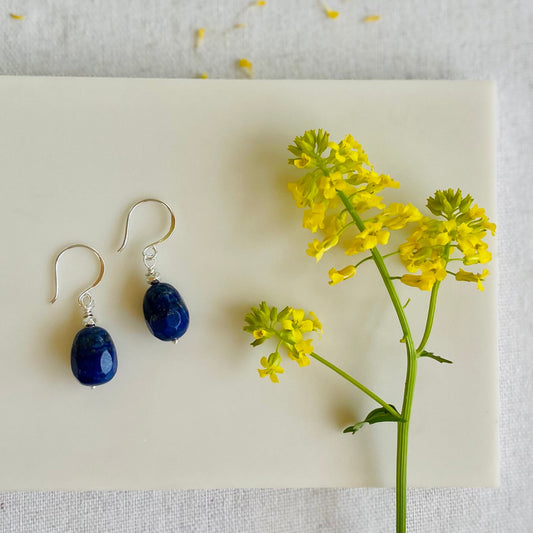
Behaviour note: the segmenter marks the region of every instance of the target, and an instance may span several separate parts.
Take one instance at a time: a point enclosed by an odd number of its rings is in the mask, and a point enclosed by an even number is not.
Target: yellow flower
[[[488,250],[488,245],[485,243],[480,243],[476,248],[472,248],[469,252],[464,254],[463,263],[466,265],[471,265],[480,263],[483,264],[490,262],[492,258],[492,254]]]
[[[288,350],[288,355],[290,359],[296,361],[300,367],[304,367],[309,365],[310,361],[308,357],[303,353],[299,353]]]
[[[382,221],[384,226],[392,230],[399,230],[406,226],[408,223],[418,221],[422,219],[422,214],[411,204],[391,203],[384,210],[380,218]]]
[[[299,182],[288,182],[287,186],[292,195],[295,202],[298,207],[304,207],[307,203],[301,187]]]
[[[364,172],[365,179],[369,185],[367,190],[373,191],[377,191],[381,190],[385,188],[399,188],[400,184],[394,180],[388,175],[382,174],[378,175],[374,170]]]
[[[360,151],[362,152],[362,148],[360,144],[356,141],[355,140],[351,134],[347,134],[349,135],[346,135],[343,141],[348,146],[353,150]]]
[[[319,239],[315,239],[310,243],[308,244],[308,248],[306,252],[309,256],[317,258],[316,259],[317,264],[319,262],[322,257],[324,252],[323,243],[318,240]]]
[[[310,339],[306,339],[308,340],[303,340],[299,342],[294,345],[295,350],[299,353],[302,353],[309,354],[313,352],[312,340]]]
[[[309,332],[313,330],[313,324],[312,320],[304,319],[305,312],[301,309],[296,309],[292,311],[292,320],[290,319],[284,320],[282,323],[282,327],[284,330],[302,333]]]
[[[418,225],[410,236],[408,237],[407,241],[399,246],[400,258],[409,272],[415,272],[420,269],[429,269],[436,265],[440,268],[445,268],[446,258],[446,254],[454,251],[451,246],[447,252],[446,246],[450,243],[451,237],[447,230],[453,233],[453,226],[448,223],[452,221],[441,221],[425,217],[418,221]]]
[[[320,228],[324,228],[324,220],[326,209],[326,203],[319,203],[312,206],[312,207],[304,212],[303,221],[303,227],[309,229],[314,233]]]
[[[328,274],[330,278],[329,284],[333,286],[344,280],[348,279],[356,274],[356,269],[353,265],[349,265],[338,271],[334,268],[330,269]]]
[[[485,213],[485,209],[481,208],[476,204],[470,209],[469,213],[469,217],[473,220],[480,219],[481,224],[482,228],[489,230],[494,237],[495,234],[496,224],[490,222]]]
[[[328,238],[321,242],[315,239],[308,245],[307,254],[312,257],[315,257],[317,262],[321,259],[324,253],[325,252],[336,245],[339,239],[337,235]]]
[[[436,281],[442,281],[447,275],[445,267],[446,267],[446,261],[438,257],[435,262],[427,261],[420,265],[421,273],[420,275],[406,274],[401,277],[401,282],[409,286],[416,287],[422,290],[430,291]]]
[[[422,290],[428,291],[432,288],[436,281],[436,278],[434,274],[430,272],[427,272],[420,275],[406,274],[401,277],[401,282],[409,286],[416,287]]]
[[[383,198],[373,193],[364,190],[356,193],[351,199],[351,202],[357,212],[362,213],[369,210],[373,208],[382,209],[386,206],[382,202]]]
[[[347,212],[345,211],[340,214],[335,213],[335,214],[327,216],[324,220],[324,226],[322,230],[326,239],[338,238],[342,229],[346,224]]]
[[[306,340],[302,340],[294,344],[292,350],[290,349],[288,350],[288,354],[291,359],[296,361],[300,367],[304,367],[309,365],[310,361],[306,354],[309,354],[313,352],[313,348],[311,342],[311,338]]]
[[[259,339],[264,338],[269,336],[267,331],[264,329],[258,329],[253,331],[253,335],[255,339]]]
[[[459,272],[455,275],[455,279],[458,281],[477,282],[477,287],[480,291],[484,291],[484,287],[483,287],[482,283],[490,273],[487,269],[484,269],[483,272],[478,274],[469,272],[459,268]]]
[[[345,181],[341,172],[334,172],[330,174],[321,178],[319,184],[319,188],[322,192],[323,196],[328,199],[332,199],[336,197],[336,191],[338,190],[345,191],[349,186]]]
[[[279,352],[273,352],[268,358],[262,357],[260,361],[262,366],[265,368],[261,369],[258,369],[259,376],[262,378],[266,377],[267,375],[270,376],[271,381],[275,383],[279,383],[279,380],[277,374],[281,374],[284,373],[284,369],[279,366],[281,359]]]
[[[311,318],[313,326],[313,330],[319,332],[320,334],[323,333],[323,328],[321,323],[313,311],[309,311],[309,314]]]
[[[483,221],[482,219],[482,226],[484,229],[488,229],[493,237],[495,235],[496,227],[497,227],[495,223],[491,223],[486,217]]]
[[[293,165],[297,168],[302,169],[308,166],[311,160],[309,156],[307,154],[303,153],[302,152],[300,159],[295,159]]]
[[[354,237],[351,242],[349,247],[345,251],[346,255],[354,255],[373,248],[379,244],[387,244],[390,234],[388,231],[381,229],[382,225],[380,221],[376,221],[374,222],[370,221],[365,224],[366,229]]]

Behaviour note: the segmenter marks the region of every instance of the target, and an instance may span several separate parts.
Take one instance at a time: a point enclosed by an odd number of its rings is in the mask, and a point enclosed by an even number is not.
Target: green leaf
[[[355,424],[344,429],[342,433],[350,433],[355,434],[359,430],[366,424],[370,424],[369,425],[382,422],[403,422],[403,420],[395,407],[391,404],[389,404],[394,410],[398,414],[395,416],[388,411],[383,407],[375,409],[368,414],[364,421],[359,422]]]
[[[453,361],[435,355],[434,353],[425,350],[419,354],[419,357],[428,357],[433,359],[439,362],[440,363],[444,363],[453,364]]]

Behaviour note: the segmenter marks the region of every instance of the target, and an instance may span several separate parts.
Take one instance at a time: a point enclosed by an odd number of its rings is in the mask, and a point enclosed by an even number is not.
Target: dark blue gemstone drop
[[[143,310],[146,322],[149,329],[156,338],[166,341],[173,341],[181,337],[186,331],[189,325],[189,312],[183,300],[178,292],[171,284],[154,281],[146,293],[143,302]]]
[[[110,335],[105,329],[95,326],[87,326],[79,331],[76,335],[74,339],[71,351],[71,365],[74,376],[84,385],[93,386],[100,385],[108,382],[113,378],[116,373],[118,364],[115,346]]]

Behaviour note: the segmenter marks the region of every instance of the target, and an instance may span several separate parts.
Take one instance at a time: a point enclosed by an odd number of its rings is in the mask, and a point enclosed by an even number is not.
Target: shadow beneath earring
[[[54,355],[53,359],[46,362],[46,366],[54,376],[64,375],[66,373],[70,373],[71,364],[70,360],[72,344],[75,336],[83,326],[81,322],[81,314],[79,308],[74,307],[71,311],[66,319],[57,323],[57,326],[51,329],[48,344]]]

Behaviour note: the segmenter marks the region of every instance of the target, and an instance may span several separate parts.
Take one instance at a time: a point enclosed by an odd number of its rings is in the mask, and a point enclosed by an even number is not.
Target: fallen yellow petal
[[[381,16],[379,15],[370,15],[366,17],[365,17],[363,21],[366,23],[372,22],[376,22],[380,20]]]
[[[339,14],[338,12],[333,10],[324,2],[322,2],[322,4],[327,16],[332,19],[333,19],[337,18]]]
[[[198,48],[201,44],[204,38],[205,34],[205,28],[201,28],[197,30],[196,39],[196,48]]]
[[[252,63],[248,60],[244,58],[241,58],[238,62],[238,66],[246,72],[249,77],[253,77],[253,67]]]
[[[246,25],[242,23],[238,23],[236,24],[235,24],[234,28],[238,29],[246,27]]]
[[[254,4],[255,6],[264,7],[266,5],[266,1],[262,0],[257,0]]]
[[[201,74],[200,77],[202,79],[206,79],[208,78],[208,74],[205,72]]]
[[[24,20],[25,18],[25,16],[24,15],[20,15],[12,13],[10,13],[10,17],[17,20]]]

